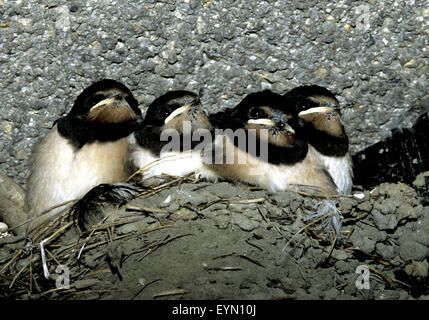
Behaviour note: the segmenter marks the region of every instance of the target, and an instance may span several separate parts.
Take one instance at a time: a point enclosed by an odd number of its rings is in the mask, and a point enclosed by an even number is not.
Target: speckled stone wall
[[[427,1],[318,1],[253,1],[212,0],[122,1],[0,0],[0,170],[23,185],[27,174],[27,162],[33,145],[50,127],[54,121],[70,109],[75,98],[83,89],[94,81],[106,77],[117,79],[128,85],[140,102],[142,109],[155,98],[170,89],[188,89],[200,94],[205,107],[210,111],[234,106],[248,93],[267,88],[280,93],[302,84],[318,84],[327,87],[338,95],[343,108],[343,116],[350,139],[353,153],[388,136],[392,128],[410,126],[420,114],[429,110],[428,73],[429,10]]]

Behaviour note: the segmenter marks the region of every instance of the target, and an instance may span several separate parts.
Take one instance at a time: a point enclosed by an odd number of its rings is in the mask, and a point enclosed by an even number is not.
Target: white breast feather
[[[201,171],[203,177],[212,181],[225,174],[229,179],[234,179],[235,174],[237,174],[236,179],[252,184],[260,186],[272,192],[284,191],[288,189],[296,189],[298,185],[314,186],[324,189],[329,189],[327,176],[322,169],[323,165],[317,156],[313,147],[309,146],[309,150],[305,159],[301,162],[291,165],[274,165],[268,162],[259,160],[238,148],[235,148],[228,137],[217,136],[213,148],[217,152],[222,149],[225,142],[225,150],[235,149],[238,159],[244,159],[252,165],[235,166],[231,167],[226,166],[213,170],[214,166],[204,165]],[[212,159],[210,153],[205,157],[205,161]]]
[[[351,160],[349,154],[343,157],[330,157],[320,154],[321,159],[326,167],[337,187],[338,194],[350,194],[352,189],[353,170]]]
[[[137,145],[135,145],[131,155],[132,162],[137,169],[142,169],[143,180],[144,179],[164,174],[174,176],[184,176],[190,173],[199,171],[201,167],[201,160],[200,151],[170,152],[161,152],[159,157],[154,155],[148,150]],[[135,139],[131,139],[131,143],[135,143]],[[148,183],[152,182],[154,180],[148,180]],[[163,180],[156,180],[160,182]]]
[[[113,183],[125,181],[129,173],[126,169],[128,141],[126,137],[114,142],[96,142],[84,145],[77,152],[68,141],[59,134],[56,125],[37,145],[33,153],[30,168],[30,175],[27,185],[26,202],[30,212],[30,217],[37,216],[42,212],[53,206],[72,200],[80,198],[97,185],[103,183]],[[30,229],[38,225],[40,221],[48,219],[66,207],[62,207],[53,211],[32,223]]]

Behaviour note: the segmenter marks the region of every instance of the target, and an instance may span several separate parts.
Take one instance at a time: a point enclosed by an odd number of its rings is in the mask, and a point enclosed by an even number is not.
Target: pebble
[[[178,220],[180,219],[185,221],[190,220],[196,219],[198,216],[195,212],[189,209],[185,208],[181,208],[175,212],[171,215],[171,218],[174,220]]]
[[[334,288],[332,288],[325,291],[323,295],[325,299],[330,300],[335,300],[339,294],[339,293],[338,289]]]
[[[332,252],[332,257],[338,260],[345,260],[351,257],[352,256],[351,253],[348,252],[344,250],[340,250],[334,249]]]
[[[259,224],[256,222],[250,219],[244,215],[235,213],[232,213],[233,223],[237,225],[242,229],[246,231],[253,231]]]
[[[406,240],[401,243],[399,249],[399,254],[401,258],[405,261],[412,260],[421,260],[428,256],[428,248],[425,246],[411,239],[412,240]]]
[[[365,201],[363,202],[358,204],[357,208],[361,210],[366,212],[370,212],[372,209],[372,205],[370,201]]]
[[[379,210],[375,209],[373,209],[371,213],[374,221],[374,223],[378,229],[383,230],[391,230],[395,229],[398,223],[397,219],[393,212],[392,214],[382,214]]]
[[[203,189],[205,190],[203,191],[214,194],[221,198],[229,199],[232,198],[236,198],[244,194],[243,188],[241,188],[232,184],[225,182],[219,182],[221,183],[212,184]]]
[[[380,242],[376,244],[376,253],[386,260],[390,260],[394,255],[395,254],[395,250],[393,246],[389,246]]]
[[[8,231],[8,227],[5,223],[1,222],[0,223],[0,233],[6,233]]]
[[[350,263],[342,260],[340,260],[335,263],[336,272],[337,270],[338,274],[345,274],[351,272]]]

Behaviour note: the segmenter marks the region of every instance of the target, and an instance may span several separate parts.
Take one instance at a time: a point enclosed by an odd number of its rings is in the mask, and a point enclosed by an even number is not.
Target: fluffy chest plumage
[[[333,180],[337,187],[338,194],[350,194],[352,189],[353,170],[351,158],[348,152],[345,156],[341,157],[325,156],[319,153],[318,154],[322,162],[326,167]]]
[[[84,145],[81,149],[76,149],[63,137],[59,134],[56,125],[36,147],[31,162],[31,173],[27,186],[27,201],[31,215],[36,215],[50,207],[70,200],[80,198],[93,187],[102,183],[113,183],[127,180],[129,173],[127,169],[127,137],[113,142],[95,142]]]
[[[131,159],[136,169],[142,169],[143,179],[145,179],[156,176],[159,176],[163,174],[174,176],[183,176],[193,172],[199,171],[201,167],[201,158],[199,150],[191,151],[193,150],[182,152],[172,152],[174,151],[164,152],[162,150],[159,156],[154,155],[152,152],[136,144],[134,138],[130,136],[130,140],[133,150],[131,153]],[[150,179],[146,181],[149,183],[154,181]]]
[[[240,181],[260,186],[272,192],[282,191],[300,186],[301,188],[306,186],[315,187],[320,191],[330,194],[335,194],[335,189],[333,183],[323,166],[315,155],[315,150],[310,145],[307,155],[304,160],[291,165],[281,164],[274,164],[254,157],[242,150],[234,146],[230,140],[224,136],[218,136],[212,146],[211,150],[207,150],[204,156],[204,166],[202,171],[202,175],[209,180],[215,180],[220,177],[233,181]],[[215,163],[213,152],[218,155],[223,153],[223,163]],[[229,161],[226,157],[232,153],[234,156],[233,161]]]

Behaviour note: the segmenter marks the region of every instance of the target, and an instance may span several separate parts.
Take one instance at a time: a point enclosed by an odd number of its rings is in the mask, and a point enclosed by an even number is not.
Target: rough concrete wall
[[[48,131],[54,120],[66,113],[81,90],[96,80],[107,77],[122,81],[131,88],[143,108],[155,98],[170,89],[188,89],[200,94],[205,107],[210,111],[234,106],[248,93],[266,88],[281,93],[297,85],[314,84],[325,86],[337,94],[342,105],[346,128],[350,136],[351,150],[355,152],[389,135],[392,128],[411,125],[420,113],[428,110],[428,21],[429,11],[426,0],[406,1],[300,1],[210,0],[122,1],[0,0],[0,170],[22,184],[27,174],[27,162],[34,142]]]

